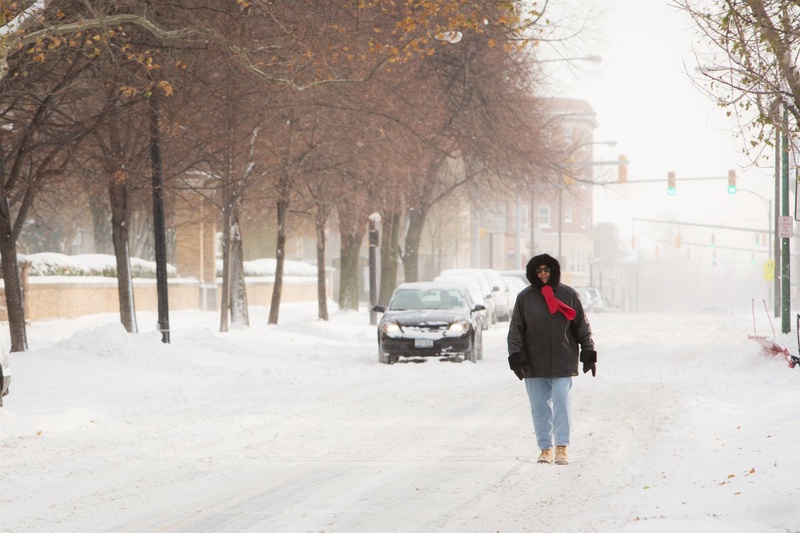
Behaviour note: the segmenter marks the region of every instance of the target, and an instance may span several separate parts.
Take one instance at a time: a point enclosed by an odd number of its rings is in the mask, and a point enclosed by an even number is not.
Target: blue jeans
[[[569,445],[571,414],[570,392],[572,385],[572,377],[564,377],[560,378],[528,378],[524,380],[530,403],[534,427],[539,449],[552,448],[555,440],[555,446],[564,446]]]

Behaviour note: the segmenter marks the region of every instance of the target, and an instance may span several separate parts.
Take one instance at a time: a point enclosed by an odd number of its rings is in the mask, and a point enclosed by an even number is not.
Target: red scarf
[[[544,285],[541,290],[546,302],[548,309],[551,314],[554,314],[558,311],[562,312],[566,318],[571,321],[576,317],[576,311],[565,303],[557,299],[554,294],[553,289],[550,285]]]

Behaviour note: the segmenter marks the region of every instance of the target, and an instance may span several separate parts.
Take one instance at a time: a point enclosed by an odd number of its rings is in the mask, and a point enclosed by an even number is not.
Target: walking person
[[[570,394],[573,376],[578,376],[579,363],[582,363],[584,373],[591,371],[595,377],[597,356],[594,345],[591,328],[577,293],[573,288],[559,282],[561,273],[559,262],[547,253],[533,257],[527,264],[526,277],[532,283],[518,294],[509,327],[508,338],[509,365],[519,379],[524,380],[530,404],[535,434],[540,453],[537,462],[564,465],[569,463],[568,453],[571,417]]]

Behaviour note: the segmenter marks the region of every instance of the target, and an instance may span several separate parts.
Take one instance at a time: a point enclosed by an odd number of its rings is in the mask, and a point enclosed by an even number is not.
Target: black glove
[[[583,364],[583,373],[587,373],[591,370],[593,378],[596,375],[596,371],[597,353],[595,350],[582,350],[580,353],[580,360]]]
[[[512,370],[518,378],[520,381],[525,377],[525,373],[529,373],[527,361],[523,353],[516,352],[509,355],[508,359],[509,365]]]

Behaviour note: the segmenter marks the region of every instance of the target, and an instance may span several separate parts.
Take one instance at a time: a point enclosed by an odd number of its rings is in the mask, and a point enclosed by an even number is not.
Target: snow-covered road
[[[290,308],[280,326],[264,327],[266,312],[254,313],[252,328],[217,334],[215,313],[174,314],[172,345],[163,346],[154,332],[128,336],[106,316],[31,325],[31,352],[13,355],[14,387],[0,415],[0,531],[368,532],[381,531],[525,532],[800,531],[797,444],[800,440],[800,371],[762,356],[746,336],[753,329],[750,315],[647,315],[599,314],[591,317],[599,353],[598,376],[575,378],[571,465],[535,465],[536,451],[524,387],[506,367],[505,323],[485,332],[486,357],[477,364],[433,360],[388,366],[377,364],[374,329],[365,313],[337,313],[329,323],[310,320],[314,307]],[[793,349],[791,334],[778,339]]]

